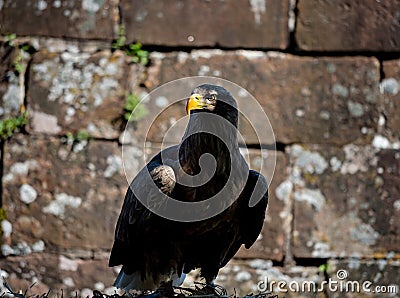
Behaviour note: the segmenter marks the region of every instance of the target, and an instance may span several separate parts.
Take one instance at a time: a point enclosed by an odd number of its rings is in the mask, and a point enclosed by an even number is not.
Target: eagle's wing
[[[250,170],[247,182],[238,200],[239,224],[237,231],[239,235],[230,245],[220,263],[220,268],[224,266],[232,259],[239,249],[243,243],[247,249],[250,248],[257,239],[262,229],[265,217],[265,214],[268,202],[268,184],[263,175],[254,170]],[[250,200],[256,200],[257,202],[254,206],[250,207]]]
[[[152,228],[148,224],[155,215],[147,208],[143,205],[137,197],[145,198],[146,202],[151,204],[159,202],[161,192],[168,195],[173,191],[176,179],[173,169],[169,166],[162,163],[161,158],[160,153],[152,159],[147,166],[140,171],[132,182],[126,193],[120,216],[119,216],[115,232],[115,241],[110,255],[109,266],[113,266],[130,263],[132,260],[132,256],[137,248],[133,243],[140,243],[142,236],[147,230]]]
[[[257,239],[262,229],[265,217],[265,214],[268,203],[268,184],[264,176],[256,171],[250,169],[248,180],[245,188],[242,195],[246,198],[247,205],[245,210],[243,219],[241,223],[244,234],[244,242],[246,249],[250,248]],[[250,202],[253,201],[254,203],[254,198],[258,203],[251,207]]]

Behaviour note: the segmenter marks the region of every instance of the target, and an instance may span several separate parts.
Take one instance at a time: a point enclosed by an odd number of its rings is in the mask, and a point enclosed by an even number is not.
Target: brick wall
[[[28,287],[38,279],[37,292],[63,288],[68,291],[109,288],[117,273],[107,267],[108,253],[113,240],[113,230],[127,185],[121,161],[122,135],[124,129],[123,110],[127,93],[146,94],[166,82],[187,76],[208,75],[227,79],[247,89],[259,102],[267,114],[274,130],[278,148],[276,171],[270,187],[270,203],[262,235],[251,250],[242,250],[220,273],[217,283],[246,292],[254,291],[256,283],[265,278],[288,281],[337,279],[336,271],[343,268],[349,272],[348,280],[370,280],[376,285],[399,285],[400,247],[400,4],[399,0],[337,0],[281,0],[238,1],[208,0],[166,1],[146,0],[0,0],[0,84],[1,120],[18,116],[22,100],[28,112],[28,123],[23,131],[2,142],[0,173],[2,178],[1,196],[2,208],[7,212],[7,221],[2,221],[2,255],[0,266],[2,272],[15,287]],[[165,129],[171,125],[171,118],[184,116],[184,107],[178,107],[161,120],[151,136],[152,148],[146,153],[138,140],[144,135],[142,122],[129,132],[130,140],[126,147],[132,155],[132,172],[138,171],[142,155],[154,153]],[[112,45],[122,24],[125,28],[127,44],[139,40],[150,53],[151,62],[146,66],[136,63],[122,50],[113,50]],[[343,297],[343,293],[328,292],[317,297]],[[250,149],[251,162],[257,163],[258,149]],[[160,103],[151,100],[146,105],[150,110]],[[327,273],[318,272],[321,264],[328,264]],[[311,295],[288,292],[285,297]],[[254,143],[249,132],[245,137],[247,143]],[[82,130],[90,137],[78,138]]]

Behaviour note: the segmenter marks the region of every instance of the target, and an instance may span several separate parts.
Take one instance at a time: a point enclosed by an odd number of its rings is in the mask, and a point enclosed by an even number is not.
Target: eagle
[[[186,109],[190,118],[180,144],[162,150],[138,173],[129,186],[115,229],[115,237],[109,260],[109,267],[123,265],[113,286],[126,290],[157,290],[162,285],[179,286],[191,270],[198,268],[207,285],[212,285],[220,268],[224,267],[243,244],[248,250],[257,239],[263,226],[268,200],[268,182],[258,171],[250,170],[244,158],[241,154],[238,142],[238,111],[237,104],[231,93],[221,86],[206,84],[194,88],[187,100]]]

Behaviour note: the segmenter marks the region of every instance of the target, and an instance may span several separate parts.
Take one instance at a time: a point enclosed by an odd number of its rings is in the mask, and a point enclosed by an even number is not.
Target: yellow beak
[[[191,95],[187,103],[186,110],[189,115],[191,110],[202,109],[205,107],[205,104],[201,95],[199,94],[194,94],[192,95]]]

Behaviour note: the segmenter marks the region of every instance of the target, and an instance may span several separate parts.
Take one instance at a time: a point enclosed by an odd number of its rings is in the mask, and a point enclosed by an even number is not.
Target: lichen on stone
[[[104,177],[109,178],[113,176],[115,174],[120,172],[122,168],[122,160],[120,156],[116,155],[111,155],[107,157],[107,167],[104,172]]]
[[[82,8],[87,11],[91,13],[95,13],[100,9],[104,2],[104,0],[82,0]]]
[[[392,78],[386,78],[381,82],[380,87],[380,91],[382,94],[397,95],[400,89],[400,85],[398,81],[394,78],[390,77]]]
[[[339,95],[340,97],[347,98],[349,94],[349,89],[341,84],[337,83],[333,85],[332,90],[333,94]]]
[[[321,154],[317,152],[313,152],[305,149],[299,145],[293,145],[290,150],[290,156],[294,161],[294,165],[302,170],[311,174],[315,173],[316,174],[321,174],[327,169],[328,165],[327,161],[325,159]]]
[[[82,203],[82,199],[80,197],[76,197],[68,195],[65,193],[60,193],[55,195],[55,200],[51,201],[50,204],[43,208],[42,211],[46,213],[52,214],[62,219],[64,219],[65,215],[66,207],[78,208],[81,204]]]
[[[93,62],[89,61],[90,53],[81,52],[75,53],[76,52],[63,51],[60,56],[56,55],[32,66],[35,81],[49,84],[48,89],[49,91],[48,100],[57,102],[67,105],[65,117],[65,121],[71,122],[75,114],[75,110],[87,111],[87,106],[91,103],[96,107],[100,106],[105,99],[120,93],[122,89],[117,79],[123,75],[122,71],[123,57],[118,55],[112,58],[108,56],[101,58],[97,64]]]
[[[25,183],[20,188],[20,200],[26,204],[30,204],[34,202],[36,200],[37,196],[38,195],[36,190],[30,185]]]
[[[345,154],[345,158],[340,169],[341,174],[354,174],[358,172],[358,171],[365,172],[372,166],[376,166],[377,162],[377,158],[375,154],[376,154],[377,150],[371,146],[358,146],[353,144],[349,144],[342,147]]]
[[[368,245],[369,246],[375,244],[377,239],[378,239],[379,235],[372,227],[371,225],[363,223],[359,223],[361,224],[355,226],[350,229],[350,237],[355,241],[359,242],[364,245]]]
[[[354,102],[350,100],[347,102],[347,106],[350,113],[353,117],[360,117],[364,115],[364,110],[363,105],[357,102]]]
[[[320,211],[326,202],[326,198],[325,197],[319,189],[313,189],[303,188],[305,189],[300,189],[295,191],[294,193],[294,197],[296,201],[302,202],[303,201],[308,203],[314,207],[317,211]]]

